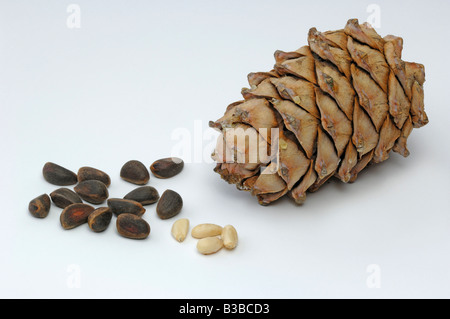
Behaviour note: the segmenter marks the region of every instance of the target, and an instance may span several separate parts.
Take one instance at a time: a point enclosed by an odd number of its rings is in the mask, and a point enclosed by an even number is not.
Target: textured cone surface
[[[335,177],[346,183],[355,181],[359,172],[372,163],[379,163],[389,158],[391,150],[407,157],[409,153],[406,143],[413,128],[418,128],[429,123],[424,108],[424,90],[425,74],[423,64],[401,61],[403,38],[390,35],[383,38],[367,23],[359,24],[357,19],[350,19],[343,30],[320,32],[315,28],[311,28],[308,34],[308,44],[293,52],[276,51],[274,68],[267,72],[253,72],[248,75],[249,88],[242,89],[243,100],[230,104],[221,118],[209,125],[221,132],[217,145],[212,157],[217,163],[214,171],[220,174],[223,179],[256,196],[260,204],[266,205],[286,195],[299,204],[305,201],[306,193],[317,191],[330,177]]]

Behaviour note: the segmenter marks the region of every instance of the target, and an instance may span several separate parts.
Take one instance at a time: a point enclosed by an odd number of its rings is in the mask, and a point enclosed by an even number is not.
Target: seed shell
[[[144,239],[148,237],[150,233],[150,226],[145,220],[140,217],[133,214],[125,213],[118,216],[116,222],[117,231],[124,237],[134,239]]]
[[[131,183],[138,185],[143,185],[147,184],[150,178],[149,172],[143,163],[139,161],[135,160],[131,160],[124,164],[121,169],[120,174],[121,178]]]
[[[44,218],[48,216],[51,204],[50,197],[46,194],[42,194],[29,202],[28,211],[35,217],[40,218]]]
[[[125,199],[115,198],[111,198],[107,200],[107,204],[111,211],[114,215],[118,216],[125,213],[132,214],[140,217],[144,214],[146,210],[143,206],[143,205],[136,201]]]
[[[182,159],[175,157],[166,158],[160,159],[152,163],[150,169],[155,177],[164,179],[172,177],[180,173],[184,167],[184,163]]]
[[[77,194],[84,200],[90,203],[95,204],[101,204],[109,197],[109,193],[107,188],[105,184],[97,180],[87,180],[79,183],[74,189]]]
[[[43,168],[43,175],[45,180],[50,183],[55,185],[62,186],[66,186],[73,185],[77,183],[77,175],[73,172],[61,166],[51,162],[47,162]]]
[[[133,190],[123,197],[126,199],[137,201],[143,205],[149,205],[155,203],[159,200],[160,197],[158,192],[154,187],[150,186],[142,186]]]
[[[110,223],[113,215],[109,207],[101,207],[96,209],[89,215],[88,220],[88,224],[91,230],[95,232],[101,232],[105,230],[106,230]]]
[[[81,203],[77,203],[68,206],[64,208],[60,216],[60,222],[63,228],[67,230],[74,228],[83,224],[87,222],[89,215],[93,212],[95,208],[87,204]]]
[[[78,171],[77,176],[78,182],[81,182],[87,180],[96,180],[100,181],[105,184],[106,188],[110,186],[111,182],[110,176],[106,173],[98,169],[90,167],[84,166],[86,167],[81,167]]]
[[[181,210],[183,205],[183,201],[180,195],[176,192],[172,190],[168,189],[162,195],[158,202],[156,209],[157,215],[162,219],[168,219],[173,217],[177,215]]]
[[[77,194],[73,191],[70,189],[62,187],[53,191],[50,195],[51,198],[53,202],[57,207],[64,208],[72,204],[77,203],[82,203],[82,201],[78,194]]]

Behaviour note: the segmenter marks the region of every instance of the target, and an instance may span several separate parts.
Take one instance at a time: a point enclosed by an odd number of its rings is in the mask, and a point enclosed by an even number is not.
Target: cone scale
[[[418,128],[429,123],[424,108],[424,91],[425,73],[423,64],[401,61],[403,38],[390,35],[381,38],[368,23],[359,24],[357,19],[350,19],[342,30],[321,32],[312,27],[308,34],[308,44],[292,52],[276,51],[274,68],[267,72],[255,72],[248,75],[249,88],[242,89],[243,99],[229,105],[223,117],[209,124],[221,133],[212,157],[217,163],[214,170],[226,181],[256,196],[260,205],[267,205],[284,196],[289,196],[299,205],[305,201],[307,193],[317,191],[328,179],[335,177],[346,183],[355,181],[359,173],[369,165],[387,160],[392,150],[405,157],[409,155],[406,143],[413,128]]]

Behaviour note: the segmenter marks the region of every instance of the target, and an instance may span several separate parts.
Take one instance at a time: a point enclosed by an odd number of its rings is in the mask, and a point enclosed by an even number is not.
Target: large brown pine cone
[[[403,42],[402,38],[390,35],[383,38],[367,23],[360,25],[356,19],[350,19],[343,30],[320,32],[312,27],[308,34],[308,45],[292,52],[275,51],[276,62],[272,71],[251,73],[247,76],[250,88],[242,90],[243,100],[229,104],[223,117],[209,125],[222,133],[212,157],[217,163],[215,170],[225,180],[236,185],[241,190],[248,190],[258,197],[259,204],[266,205],[287,194],[300,204],[304,202],[307,192],[314,192],[333,175],[345,183],[355,181],[358,173],[371,163],[378,163],[388,159],[391,150],[405,156],[410,155],[405,143],[411,131],[428,123],[428,119],[424,109],[423,85],[425,80],[424,65],[402,61],[401,56]]]

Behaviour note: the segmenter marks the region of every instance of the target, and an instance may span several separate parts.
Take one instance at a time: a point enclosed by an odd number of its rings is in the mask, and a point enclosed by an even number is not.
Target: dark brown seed
[[[59,188],[51,193],[50,196],[53,202],[57,207],[64,208],[72,204],[77,203],[82,203],[82,201],[80,197],[73,191],[67,188]]]
[[[149,172],[143,163],[139,161],[135,160],[131,160],[124,164],[121,170],[120,175],[122,179],[131,183],[139,185],[146,185],[150,178]]]
[[[74,228],[83,224],[87,222],[89,215],[94,211],[94,207],[87,204],[81,203],[77,203],[68,206],[64,208],[60,216],[60,221],[63,228],[67,230]]]
[[[132,214],[140,217],[141,216],[145,213],[146,209],[139,202],[132,200],[116,198],[112,198],[107,201],[108,206],[111,210],[111,211],[114,215],[118,216],[125,213]]]
[[[117,217],[116,226],[119,234],[127,238],[136,239],[143,239],[147,238],[150,233],[150,226],[145,220],[140,217],[133,214],[129,214],[125,213],[120,215]]]
[[[100,181],[105,184],[105,186],[109,187],[111,183],[111,181],[110,176],[106,173],[100,170],[90,167],[81,167],[78,171],[77,175],[78,181],[79,182],[81,182],[87,180],[96,180]]]
[[[181,172],[184,166],[184,163],[182,159],[174,157],[169,157],[171,158],[166,158],[160,159],[154,162],[150,167],[150,169],[154,175],[158,178],[169,178],[174,176]]]
[[[155,203],[159,200],[159,194],[157,190],[153,187],[151,186],[142,186],[133,190],[127,194],[124,198],[125,199],[133,200],[138,202],[142,204],[143,205],[149,205]]]
[[[46,181],[50,183],[55,185],[64,186],[73,185],[77,183],[77,175],[73,172],[63,167],[53,163],[47,162],[43,168],[43,175]]]
[[[174,191],[169,189],[164,192],[159,200],[158,205],[157,203],[156,211],[158,215],[161,219],[168,219],[173,217],[177,215],[181,211],[183,204],[182,198],[178,193]]]
[[[95,204],[102,204],[109,196],[108,190],[105,184],[97,180],[86,180],[88,181],[83,181],[78,184],[74,189],[77,194],[84,200],[90,203]]]
[[[91,230],[95,232],[101,232],[105,230],[106,230],[110,223],[112,218],[112,213],[109,207],[101,207],[96,209],[89,215],[88,220],[88,224]]]
[[[47,194],[43,194],[39,196],[30,201],[28,208],[30,213],[35,217],[40,218],[44,218],[49,215],[48,214],[51,206],[50,198]]]

